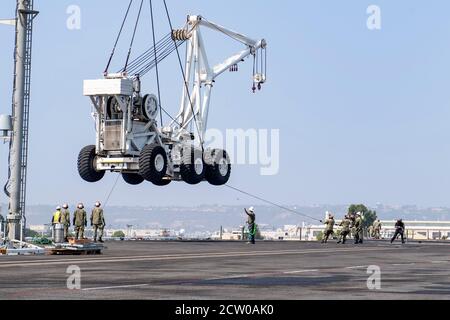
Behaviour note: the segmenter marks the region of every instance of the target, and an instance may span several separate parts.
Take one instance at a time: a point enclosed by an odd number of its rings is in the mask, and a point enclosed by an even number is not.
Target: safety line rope
[[[264,199],[263,198],[237,188],[230,185],[224,185],[227,187],[242,194],[249,196],[253,198],[269,204],[290,212],[300,216],[306,217],[312,220],[321,222],[321,220],[318,219],[313,217],[299,212],[281,205],[275,203],[271,201]]]

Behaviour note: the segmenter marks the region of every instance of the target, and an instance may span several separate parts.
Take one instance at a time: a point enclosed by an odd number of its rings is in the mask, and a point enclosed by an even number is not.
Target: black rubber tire
[[[77,165],[79,174],[82,179],[88,182],[92,183],[100,181],[105,175],[105,171],[97,171],[94,166],[94,162],[96,155],[96,148],[94,145],[90,145],[83,148],[80,152],[78,158]]]
[[[155,185],[160,186],[166,186],[168,185],[173,181],[169,179],[164,179],[159,182],[158,183],[154,183]]]
[[[150,145],[146,145],[141,152],[139,159],[139,174],[146,180],[156,185],[160,185],[163,183],[163,179],[166,175],[167,169],[168,164],[167,155],[163,147],[156,144],[152,144]],[[164,164],[162,170],[158,171],[155,165],[155,160],[158,155],[161,155],[164,159]]]
[[[205,177],[206,167],[203,161],[202,151],[196,149],[192,147],[184,147],[182,150],[180,170],[181,176],[184,181],[189,184],[194,185],[198,184],[203,181]],[[200,174],[196,172],[195,163],[197,159],[201,159],[203,166],[202,171]]]
[[[132,185],[137,185],[141,184],[144,180],[144,178],[140,175],[136,173],[129,173],[123,172],[122,175],[123,179],[127,184]]]
[[[206,172],[205,176],[207,181],[212,185],[216,186],[220,186],[225,185],[228,181],[230,177],[231,173],[231,166],[229,157],[226,151],[219,149],[215,149],[205,152],[204,160],[206,165]],[[219,163],[221,159],[226,159],[228,166],[227,174],[223,176],[220,170]]]

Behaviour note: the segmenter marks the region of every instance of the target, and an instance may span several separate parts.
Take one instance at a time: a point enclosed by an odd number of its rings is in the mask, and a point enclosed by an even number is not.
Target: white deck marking
[[[247,274],[242,274],[244,275],[233,275],[220,277],[216,277],[207,279],[205,279],[205,281],[209,281],[222,280],[230,279],[247,278],[251,276]]]
[[[114,289],[131,288],[135,288],[140,287],[149,286],[149,284],[139,284],[137,285],[128,285],[114,286],[106,287],[88,288],[82,289],[82,291],[86,291],[103,290]]]
[[[346,269],[365,269],[369,267],[370,266],[366,265],[364,266],[354,266],[346,267]]]
[[[312,269],[308,270],[302,270],[290,271],[282,272],[285,274],[295,274],[304,273],[317,272],[320,270],[316,269]]]

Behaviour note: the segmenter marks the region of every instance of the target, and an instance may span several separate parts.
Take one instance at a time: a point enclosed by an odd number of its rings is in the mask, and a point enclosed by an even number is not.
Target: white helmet
[[[250,207],[248,210],[249,212],[254,213],[254,207]]]
[[[63,207],[64,209],[68,209],[69,208],[68,204],[64,204]]]
[[[58,206],[56,208],[57,211],[61,210],[61,208],[62,207]]]
[[[78,208],[81,209],[85,208],[84,207],[84,206],[81,202],[79,205],[78,203]]]
[[[101,205],[101,204],[98,200],[95,204],[96,207],[100,207]]]

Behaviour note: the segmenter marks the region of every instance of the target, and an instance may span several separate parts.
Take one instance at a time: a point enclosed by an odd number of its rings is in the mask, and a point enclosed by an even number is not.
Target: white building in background
[[[450,240],[450,221],[403,221],[405,225],[407,239],[420,240]],[[382,236],[388,238],[392,237],[395,231],[395,221],[381,221],[383,227],[382,230]]]
[[[407,239],[416,240],[450,240],[450,221],[410,221],[404,220],[405,228],[405,235]],[[317,240],[317,236],[323,232],[326,227],[323,225],[310,225],[301,227],[302,240],[313,241]],[[395,225],[396,221],[392,220],[381,220],[382,227],[381,236],[384,239],[389,239],[395,234]],[[340,230],[339,225],[341,221],[336,219],[336,224],[335,231]]]
[[[260,230],[261,236],[266,240],[301,241],[316,241],[318,236],[324,231],[326,225],[310,225],[304,224],[300,226],[296,225],[285,225],[284,227],[276,229],[264,229]],[[408,239],[415,240],[450,240],[450,221],[404,221],[406,230],[405,235]],[[234,230],[223,230],[221,238],[220,232],[213,233],[212,240],[242,240],[242,227]],[[381,220],[382,228],[381,233],[382,239],[390,239],[393,235],[395,231],[395,225],[396,221],[390,220]],[[336,220],[335,231],[340,230],[339,224],[342,220]]]

